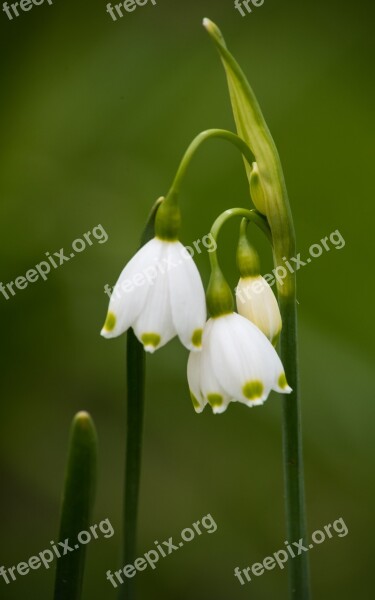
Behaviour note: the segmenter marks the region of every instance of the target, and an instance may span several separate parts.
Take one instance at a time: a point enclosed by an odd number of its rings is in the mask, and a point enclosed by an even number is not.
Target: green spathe
[[[266,215],[271,229],[275,252],[275,259],[277,264],[282,264],[282,256],[291,257],[295,255],[295,238],[293,224],[285,182],[280,160],[277,150],[254,93],[239,65],[227,48],[225,41],[218,27],[208,19],[204,19],[203,24],[218,50],[226,72],[232,108],[239,136],[247,143],[255,157],[258,169],[259,181],[264,194],[264,205],[256,205],[257,197],[253,198],[254,204],[259,211]],[[279,293],[290,297],[294,292],[294,277],[288,275],[283,286],[279,286]],[[251,180],[252,168],[246,161],[245,166],[250,185]]]

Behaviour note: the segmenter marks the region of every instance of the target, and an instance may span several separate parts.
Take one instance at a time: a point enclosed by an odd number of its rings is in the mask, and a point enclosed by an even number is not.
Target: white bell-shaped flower
[[[282,326],[281,316],[278,304],[275,296],[268,282],[260,275],[240,277],[236,292],[236,300],[238,313],[252,322],[264,333],[271,342],[275,345],[278,339]]]
[[[206,306],[204,290],[198,270],[189,252],[178,240],[163,240],[155,237],[143,246],[124,268],[111,295],[106,322],[100,334],[107,338],[117,337],[131,327],[147,352],[153,352],[177,335],[183,344],[190,350],[200,350],[202,333],[206,318]]]
[[[209,319],[204,329],[202,341],[202,353],[190,353],[188,364],[188,382],[195,411],[200,413],[208,402],[211,406],[214,413],[223,413],[230,402],[237,401],[251,407],[263,404],[272,389],[281,393],[288,393],[292,391],[287,382],[283,366],[277,352],[264,334],[251,322],[242,316],[232,312]]]

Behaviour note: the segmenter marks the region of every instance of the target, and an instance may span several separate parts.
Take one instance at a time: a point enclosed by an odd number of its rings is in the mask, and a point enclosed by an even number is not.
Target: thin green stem
[[[296,275],[288,271],[284,280],[277,283],[279,305],[283,324],[280,339],[280,355],[285,371],[287,380],[293,391],[287,396],[283,397],[282,417],[283,457],[285,505],[287,537],[290,542],[304,540],[304,546],[308,546],[304,486],[304,473],[302,445],[301,412],[299,386],[298,351],[296,285]],[[309,600],[311,596],[309,570],[309,554],[304,552],[290,561],[288,566],[289,588],[289,600]],[[291,212],[288,218],[290,252],[285,251],[284,240],[276,237],[272,228],[274,240],[274,260],[275,268],[281,267],[285,268],[285,259],[290,260],[295,254],[295,246],[294,227]]]
[[[228,220],[234,217],[241,217],[253,223],[264,233],[272,246],[273,243],[271,231],[266,218],[259,212],[253,209],[251,210],[243,208],[232,208],[226,210],[217,217],[211,228],[211,234],[216,243],[221,228],[225,223]],[[215,250],[209,253],[211,268],[214,269],[218,267],[217,248]]]
[[[127,424],[125,478],[123,537],[123,559],[122,566],[133,563],[136,557],[136,550],[139,494],[140,482],[142,441],[144,406],[145,356],[144,349],[131,329],[127,334]],[[133,600],[135,596],[135,590],[134,579],[124,577],[124,584],[119,587],[119,598],[123,600]]]
[[[291,394],[283,398],[283,413],[282,418],[283,428],[283,444],[284,478],[287,532],[289,542],[304,540],[304,545],[308,546],[307,540],[304,489],[303,457],[298,373],[297,320],[296,299],[295,294],[291,297],[279,296],[279,300],[283,326],[280,342],[280,353],[288,381],[293,390]],[[290,600],[308,600],[310,596],[308,553],[304,552],[289,562],[289,594]]]
[[[123,545],[123,559],[122,566],[134,562],[136,555],[138,509],[141,469],[141,460],[144,405],[145,373],[145,353],[142,346],[131,329],[127,334],[127,423],[125,473],[124,498]],[[159,198],[154,205],[141,238],[142,246],[154,236],[154,222],[157,211],[163,199]],[[135,579],[125,577],[123,585],[119,586],[119,600],[135,600]]]
[[[232,291],[221,270],[217,255],[217,243],[216,248],[211,252],[209,256],[211,268],[211,274],[206,296],[208,311],[212,317],[232,312],[234,309],[234,300]],[[272,238],[266,218],[254,210],[250,210],[242,208],[233,208],[225,211],[217,217],[211,229],[210,233],[216,243],[221,228],[227,220],[233,217],[240,217],[245,220],[254,222],[267,236],[272,244]]]
[[[219,129],[211,129],[202,132],[196,136],[187,149],[181,161],[170,189],[166,197],[167,200],[173,202],[177,197],[179,193],[182,181],[185,176],[188,167],[195,153],[204,142],[210,139],[217,138],[225,140],[229,142],[239,149],[251,167],[254,157],[248,145],[237,135],[230,131]]]
[[[303,539],[305,544],[307,540],[306,527],[301,422],[300,415],[298,369],[297,326],[297,307],[295,291],[295,274],[288,273],[286,286],[279,284],[278,293],[283,326],[280,344],[280,352],[288,382],[294,391],[283,399],[283,453],[287,532],[288,540],[292,542]],[[308,600],[310,596],[309,573],[309,561],[305,552],[290,561],[289,570],[289,580],[290,600]],[[211,233],[216,242],[222,226],[230,218],[239,216],[254,223],[264,232],[271,244],[273,243],[272,235],[267,219],[257,211],[240,208],[234,208],[223,212],[216,220],[211,229]],[[217,256],[217,250],[210,253],[210,260],[212,271],[220,269]],[[274,248],[275,267],[283,264],[283,258],[279,256],[278,248]]]

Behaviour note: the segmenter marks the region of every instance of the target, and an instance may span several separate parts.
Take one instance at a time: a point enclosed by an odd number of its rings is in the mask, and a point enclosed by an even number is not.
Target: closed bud
[[[249,320],[257,326],[275,346],[278,340],[282,325],[280,310],[275,296],[271,288],[265,279],[260,275],[253,276],[241,277],[236,290],[236,300],[238,313]]]
[[[250,191],[253,202],[256,209],[260,212],[265,215],[267,214],[266,209],[266,205],[265,196],[260,177],[258,166],[256,162],[252,163],[252,168],[250,176]]]

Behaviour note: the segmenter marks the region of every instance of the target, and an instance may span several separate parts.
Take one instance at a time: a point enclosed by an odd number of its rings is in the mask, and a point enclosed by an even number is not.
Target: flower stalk
[[[137,526],[138,520],[138,507],[141,470],[141,459],[144,407],[145,372],[146,368],[145,353],[142,345],[135,336],[134,332],[130,329],[127,333],[127,351],[126,364],[127,396],[126,449],[123,506],[123,547],[122,554],[123,560],[122,564],[132,564],[136,557]],[[148,242],[154,236],[154,224],[156,213],[163,199],[159,199],[153,206],[141,238],[141,246]],[[135,594],[134,580],[126,577],[123,585],[119,587],[119,600],[134,600]]]
[[[218,50],[226,73],[233,113],[238,133],[254,154],[257,166],[254,180],[254,170],[245,161],[245,166],[253,196],[253,200],[258,210],[264,213],[267,218],[272,235],[275,267],[281,265],[282,261],[295,255],[295,232],[281,163],[277,150],[254,93],[239,65],[228,50],[221,32],[211,20],[204,19],[203,24]],[[283,400],[283,452],[287,533],[289,540],[294,541],[301,539],[306,540],[306,524],[300,407],[298,374],[296,280],[295,274],[289,272],[283,282],[278,284],[278,296],[283,326],[280,341],[280,354],[289,384],[294,391]],[[289,566],[289,595],[291,600],[306,600],[310,599],[308,554],[304,553],[292,560]]]
[[[244,140],[233,132],[221,129],[210,129],[202,132],[197,135],[190,144],[185,152],[177,170],[176,174],[166,198],[167,203],[175,203],[179,194],[182,182],[185,176],[189,165],[196,152],[202,144],[211,139],[222,139],[232,144],[241,152],[248,167],[251,173],[254,157],[250,148]]]

